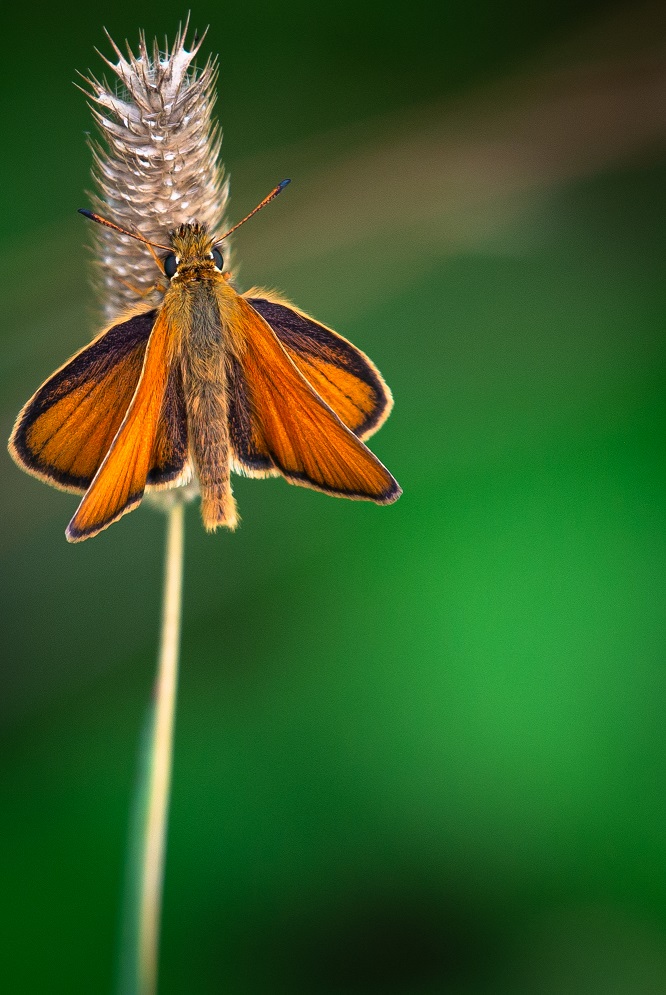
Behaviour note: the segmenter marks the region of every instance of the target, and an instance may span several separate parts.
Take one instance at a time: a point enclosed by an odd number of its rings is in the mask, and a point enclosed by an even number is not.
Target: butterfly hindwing
[[[241,363],[235,356],[231,356],[228,364],[227,377],[229,432],[232,454],[232,469],[244,475],[256,477],[262,477],[279,475],[272,458],[267,451],[259,423],[253,412],[253,402]]]
[[[177,483],[186,483],[191,474],[191,468],[188,462],[188,445],[187,422],[181,367],[179,363],[173,362],[171,366],[167,382],[152,455],[151,467],[148,473],[146,489],[150,490],[173,486]]]
[[[369,358],[346,339],[299,310],[274,292],[254,289],[243,295],[271,327],[294,363],[319,395],[347,426],[360,438],[364,439],[375,433],[389,415],[393,403],[390,391],[377,369]]]
[[[397,482],[383,465],[352,432],[314,389],[297,367],[268,324],[245,298],[238,298],[239,322],[243,332],[244,349],[239,357],[236,375],[240,381],[230,399],[231,439],[237,466],[251,474],[262,475],[277,471],[291,482],[340,496],[386,503],[394,502],[401,492]]]

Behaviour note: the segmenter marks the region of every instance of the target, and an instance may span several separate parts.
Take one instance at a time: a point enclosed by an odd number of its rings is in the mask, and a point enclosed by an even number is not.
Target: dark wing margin
[[[141,374],[146,346],[158,312],[154,309],[133,316],[104,331],[58,370],[44,383],[20,412],[9,443],[10,453],[19,466],[56,487],[80,493],[88,488],[110,447],[132,399]]]
[[[268,323],[297,367],[324,401],[359,438],[364,439],[376,432],[389,415],[393,403],[390,391],[376,367],[367,356],[346,339],[299,310],[273,292],[255,290],[244,295],[248,302]]]

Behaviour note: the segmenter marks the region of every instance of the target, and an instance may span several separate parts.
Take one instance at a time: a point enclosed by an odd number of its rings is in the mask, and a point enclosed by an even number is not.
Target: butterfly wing
[[[17,464],[30,473],[62,489],[82,493],[89,487],[112,442],[132,399],[141,373],[146,347],[157,311],[151,310],[133,316],[103,332],[48,379],[20,412],[9,443],[10,452]]]
[[[147,477],[146,491],[166,489],[189,481],[192,469],[188,459],[188,446],[187,419],[180,363],[171,363],[169,374],[160,415],[153,449],[151,465]]]
[[[277,468],[266,446],[259,421],[255,416],[255,406],[250,388],[241,362],[233,355],[229,361],[227,374],[229,434],[232,455],[231,467],[235,472],[245,476],[258,477],[280,476],[280,472]]]
[[[110,447],[67,530],[67,538],[74,543],[93,536],[139,504],[153,471],[153,482],[159,482],[159,474],[173,474],[169,453],[165,453],[163,443],[168,433],[168,420],[162,412],[182,410],[182,402],[169,395],[178,389],[178,381],[173,372],[173,333],[163,311],[158,313],[149,340],[139,381],[128,408]]]
[[[244,295],[271,327],[294,363],[319,395],[347,426],[361,439],[367,438],[379,429],[390,413],[393,403],[390,391],[374,364],[366,355],[337,333],[316,321],[273,292],[254,289]]]
[[[230,382],[230,435],[237,468],[258,476],[277,471],[290,482],[335,495],[387,504],[397,500],[401,492],[398,484],[386,468],[354,434],[313,388],[296,366],[268,324],[244,298],[238,297],[237,305],[244,346],[233,367]]]

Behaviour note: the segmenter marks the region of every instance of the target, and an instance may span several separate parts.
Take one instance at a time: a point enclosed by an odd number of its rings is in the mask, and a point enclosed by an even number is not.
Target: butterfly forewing
[[[171,330],[162,310],[155,321],[146,352],[144,364],[139,382],[124,419],[106,456],[67,529],[67,536],[70,541],[78,541],[96,534],[137,505],[142,498],[151,468],[155,460],[155,451],[160,429],[160,421],[171,368],[173,347]]]

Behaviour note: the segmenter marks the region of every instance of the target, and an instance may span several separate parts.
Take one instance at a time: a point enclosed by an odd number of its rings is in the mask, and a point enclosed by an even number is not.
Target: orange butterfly
[[[284,189],[284,180],[250,215],[219,239],[197,223],[183,224],[170,233],[170,246],[159,246],[130,231],[126,233],[147,243],[168,282],[161,305],[138,308],[96,337],[44,383],[19,414],[8,447],[18,466],[58,488],[85,494],[65,533],[72,543],[94,536],[139,504],[145,492],[185,484],[195,474],[199,484],[205,529],[236,528],[237,516],[230,480],[230,471],[254,477],[281,475],[290,482],[338,496],[389,504],[402,494],[395,479],[362,441],[378,429],[391,411],[393,397],[375,366],[360,350],[274,293],[255,289],[240,295],[230,283],[218,244]],[[85,210],[84,215],[117,230],[125,230]],[[151,247],[168,250],[161,260]]]

